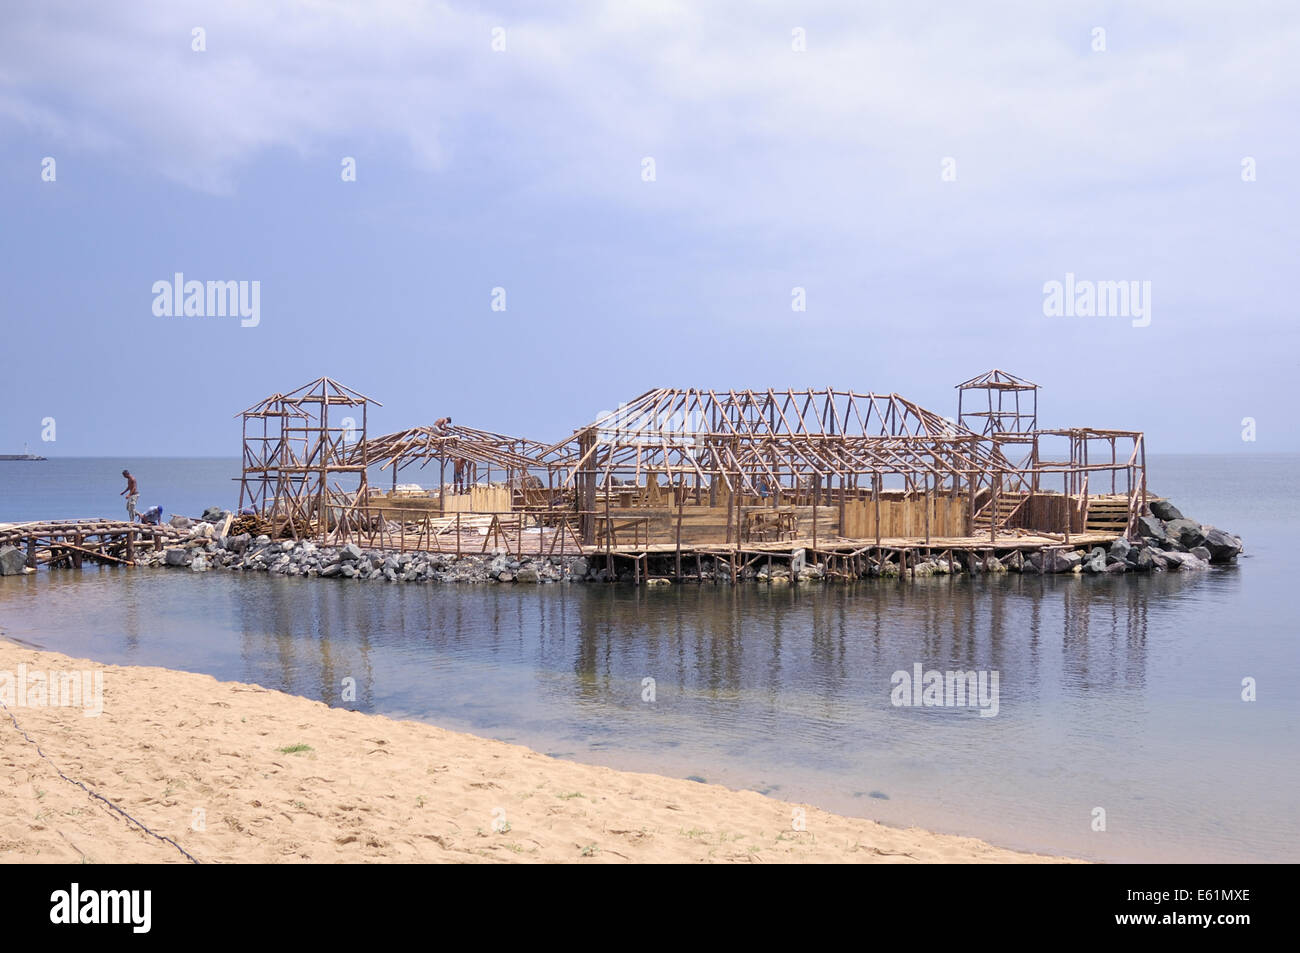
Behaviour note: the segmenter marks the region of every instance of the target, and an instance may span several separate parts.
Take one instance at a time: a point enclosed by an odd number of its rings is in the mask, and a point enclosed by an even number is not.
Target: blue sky
[[[8,8],[0,35],[0,343],[5,371],[0,450],[30,444],[48,455],[237,455],[239,409],[324,374],[381,400],[376,433],[452,416],[459,424],[552,439],[653,386],[836,387],[901,393],[943,414],[955,413],[954,383],[996,366],[1042,383],[1041,424],[1143,428],[1152,451],[1295,451],[1296,295],[1300,9],[1286,3],[433,3],[141,2],[118,8],[56,1]],[[260,324],[242,328],[237,317],[156,317],[151,286],[180,270],[190,279],[261,282]],[[1082,280],[1151,282],[1150,325],[1136,328],[1128,317],[1045,317],[1043,284],[1070,273]],[[341,181],[342,157],[356,158],[357,181]],[[1245,416],[1257,419],[1257,442],[1240,440]],[[807,311],[791,310],[793,287],[806,288]],[[506,288],[506,311],[491,310],[494,287]],[[46,417],[56,419],[56,442],[40,441]],[[44,158],[55,158],[56,181],[42,181]],[[1243,158],[1254,159],[1256,181],[1242,181]],[[655,181],[643,181],[643,158],[654,157]],[[206,50],[193,51],[193,28],[203,28]]]

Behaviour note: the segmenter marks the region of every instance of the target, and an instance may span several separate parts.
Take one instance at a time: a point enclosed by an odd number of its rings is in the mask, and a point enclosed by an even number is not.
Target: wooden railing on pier
[[[134,564],[137,548],[144,546],[159,550],[169,543],[185,538],[187,534],[167,525],[157,525],[100,518],[85,518],[0,524],[0,546],[14,546],[26,551],[26,566],[50,565],[81,566],[85,560],[114,564]]]

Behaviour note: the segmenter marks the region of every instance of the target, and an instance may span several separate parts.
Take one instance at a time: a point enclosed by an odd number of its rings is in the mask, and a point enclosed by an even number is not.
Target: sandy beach
[[[62,776],[80,782],[203,863],[334,862],[1050,862],[1064,860],[1001,849],[975,839],[889,827],[724,787],[556,760],[525,748],[426,725],[344,710],[263,688],[160,668],[107,666],[0,641],[0,672],[102,671],[103,713],[87,718],[84,707],[31,707],[10,703],[0,714],[4,769],[0,772],[0,860],[7,862],[189,862],[177,847],[142,830]]]

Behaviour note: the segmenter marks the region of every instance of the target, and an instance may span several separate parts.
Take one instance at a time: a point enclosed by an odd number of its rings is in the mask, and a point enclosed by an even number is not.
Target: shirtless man
[[[448,426],[452,423],[452,418],[448,417],[437,418],[433,425],[433,428],[435,432],[441,435],[446,435]]]
[[[126,497],[126,503],[129,521],[134,521],[136,516],[135,508],[138,501],[138,489],[136,479],[129,471],[124,469],[121,474],[127,481],[127,487],[118,495]]]

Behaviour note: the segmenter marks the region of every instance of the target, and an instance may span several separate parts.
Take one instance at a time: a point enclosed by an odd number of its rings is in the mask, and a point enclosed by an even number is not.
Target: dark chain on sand
[[[155,832],[108,799],[89,788],[81,781],[68,777],[42,750],[39,744],[20,727],[12,711],[0,700],[0,706],[9,716],[15,728],[28,742],[34,746],[38,754],[51,765],[60,778],[79,787],[93,798],[98,800],[149,835],[174,847],[192,863],[199,864],[200,862],[170,837]]]

